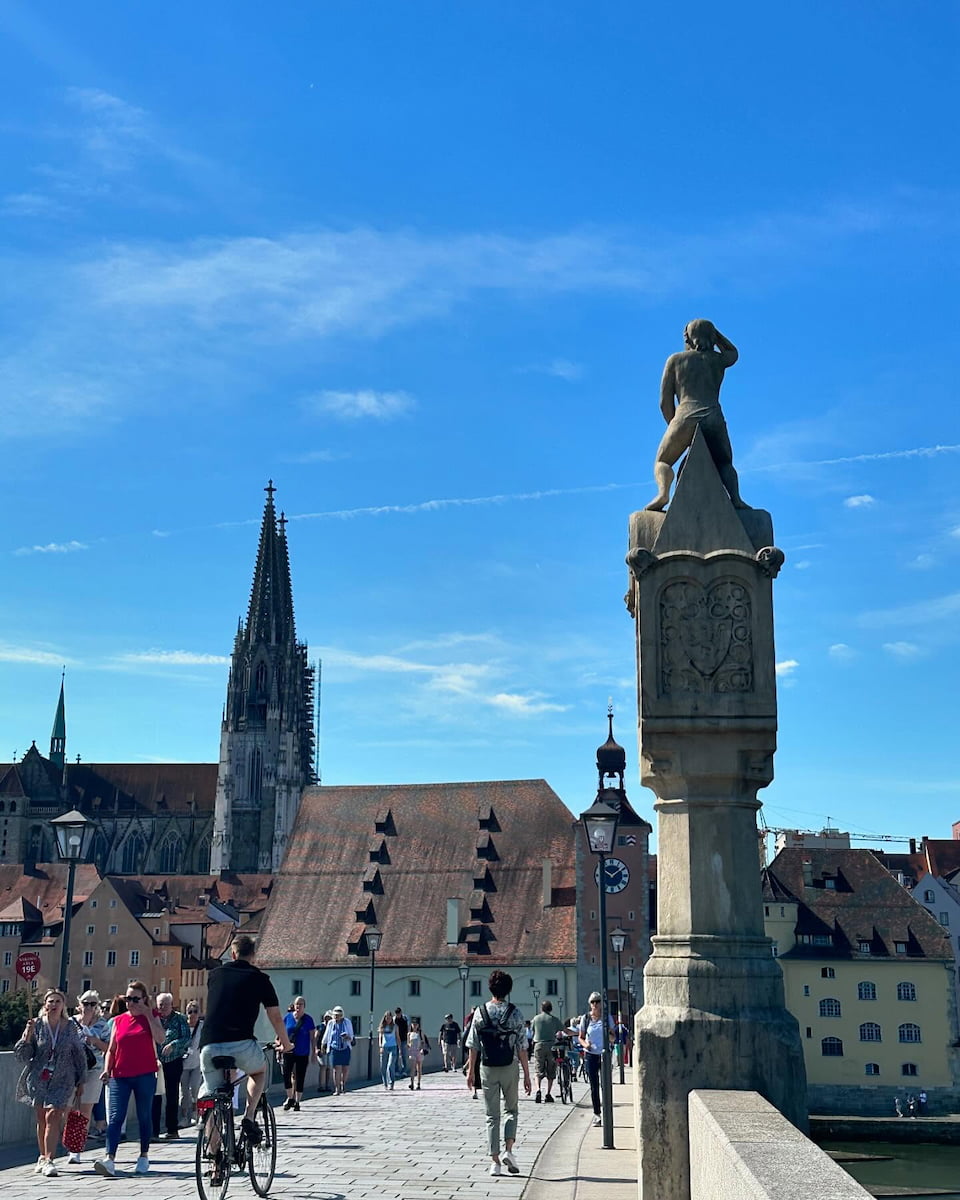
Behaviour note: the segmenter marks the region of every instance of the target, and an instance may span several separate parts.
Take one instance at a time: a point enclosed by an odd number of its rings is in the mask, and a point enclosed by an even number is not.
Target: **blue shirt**
[[[285,1026],[293,1044],[293,1054],[302,1056],[310,1054],[310,1034],[316,1027],[314,1020],[310,1015],[305,1013],[296,1036],[292,1035],[294,1028],[297,1024],[297,1019],[294,1013],[287,1012],[284,1018]]]

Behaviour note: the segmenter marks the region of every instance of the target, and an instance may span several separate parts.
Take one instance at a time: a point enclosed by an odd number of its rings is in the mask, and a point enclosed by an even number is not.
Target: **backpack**
[[[480,1042],[480,1060],[483,1065],[494,1067],[507,1066],[513,1062],[516,1031],[508,1029],[499,1021],[495,1023],[491,1021],[486,1004],[481,1006],[483,1017],[483,1024],[477,1029]],[[515,1010],[515,1006],[511,1002],[508,1006],[503,1019],[508,1019]]]

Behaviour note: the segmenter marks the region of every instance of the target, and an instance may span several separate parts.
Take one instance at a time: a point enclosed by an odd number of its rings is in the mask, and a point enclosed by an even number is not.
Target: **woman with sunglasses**
[[[15,1050],[17,1060],[26,1064],[17,1085],[16,1096],[19,1101],[34,1104],[39,1156],[34,1171],[48,1177],[58,1176],[54,1160],[66,1110],[81,1089],[87,1072],[85,1052],[77,1026],[67,1015],[66,997],[58,989],[50,989],[44,994],[42,1015],[28,1020]]]
[[[156,1046],[165,1040],[165,1032],[158,1018],[158,1013],[149,1003],[146,985],[139,981],[132,981],[125,992],[126,1012],[115,1017],[101,1077],[108,1085],[110,1097],[110,1118],[107,1133],[106,1156],[94,1162],[94,1169],[100,1174],[110,1178],[116,1178],[115,1157],[131,1094],[135,1099],[140,1138],[140,1154],[135,1167],[135,1174],[146,1174],[149,1170],[149,1149],[151,1137],[153,1100],[157,1085],[157,1063]]]
[[[199,1043],[204,1022],[200,1015],[199,1002],[189,1001],[186,1008],[186,1017],[190,1035],[190,1042],[183,1063],[183,1072],[181,1080],[181,1099],[180,1120],[181,1126],[192,1126],[197,1118],[196,1105],[202,1080]]]
[[[101,1001],[97,991],[90,990],[83,993],[78,1000],[78,1013],[75,1019],[82,1039],[96,1057],[95,1065],[87,1070],[79,1106],[79,1110],[89,1123],[95,1105],[104,1087],[100,1077],[103,1069],[104,1054],[108,1047],[110,1031],[107,1023],[101,1014]],[[80,1153],[70,1152],[68,1162],[74,1165],[81,1162]]]

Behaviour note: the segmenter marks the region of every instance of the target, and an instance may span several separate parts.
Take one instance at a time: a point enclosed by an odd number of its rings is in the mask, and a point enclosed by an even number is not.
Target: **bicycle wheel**
[[[255,1120],[262,1137],[258,1145],[254,1146],[247,1140],[246,1148],[248,1169],[252,1186],[255,1192],[263,1198],[267,1195],[274,1178],[277,1154],[277,1137],[275,1117],[272,1107],[268,1103],[266,1095],[262,1095],[256,1109]]]
[[[559,1078],[561,1102],[565,1104],[572,1098],[571,1094],[571,1090],[569,1066],[565,1059],[559,1063]]]
[[[224,1200],[229,1184],[231,1167],[232,1123],[224,1105],[217,1104],[198,1130],[195,1165],[197,1188],[200,1200]]]

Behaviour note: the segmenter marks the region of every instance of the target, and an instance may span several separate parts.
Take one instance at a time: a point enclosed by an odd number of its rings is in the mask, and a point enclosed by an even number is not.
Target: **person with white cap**
[[[324,1052],[329,1054],[329,1061],[334,1073],[334,1088],[336,1095],[345,1093],[351,1057],[351,1048],[355,1040],[354,1030],[350,1018],[345,1017],[343,1007],[338,1005],[332,1009],[331,1019],[326,1026],[322,1037],[321,1048]]]

